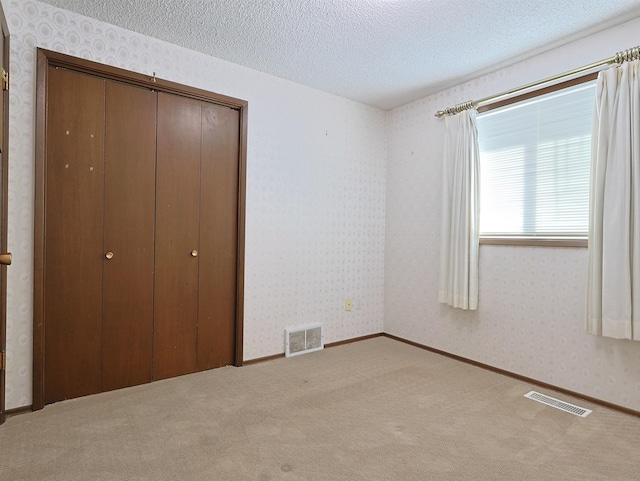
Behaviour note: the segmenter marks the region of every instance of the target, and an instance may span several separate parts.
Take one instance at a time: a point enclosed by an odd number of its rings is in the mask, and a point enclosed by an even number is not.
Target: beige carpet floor
[[[240,368],[229,367],[50,405],[38,412],[12,417],[0,429],[0,480],[222,480],[226,481],[361,480],[494,480],[640,480],[640,418],[619,413],[480,369],[386,338],[377,338],[309,354]],[[522,397],[533,389],[595,411],[585,419]]]

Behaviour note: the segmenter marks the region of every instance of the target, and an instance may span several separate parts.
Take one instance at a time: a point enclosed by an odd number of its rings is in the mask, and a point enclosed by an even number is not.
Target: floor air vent
[[[524,396],[526,397],[555,408],[581,417],[586,417],[593,411],[568,403],[559,400],[539,393],[534,391],[531,391]]]
[[[287,358],[288,357],[311,352],[321,350],[324,346],[322,328],[320,324],[297,329],[285,329],[286,347],[285,353]]]

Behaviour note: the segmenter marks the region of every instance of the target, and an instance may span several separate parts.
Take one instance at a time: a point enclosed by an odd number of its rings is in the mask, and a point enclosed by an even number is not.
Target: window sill
[[[577,247],[584,248],[588,247],[588,239],[584,237],[500,237],[482,236],[478,242],[482,245],[499,245],[522,246],[560,247]]]

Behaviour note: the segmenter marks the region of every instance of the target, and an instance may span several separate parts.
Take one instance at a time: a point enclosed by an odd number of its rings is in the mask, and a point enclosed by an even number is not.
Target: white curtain
[[[597,102],[594,123],[590,202],[590,220],[589,259],[586,326],[589,333],[615,338],[640,340],[640,105],[639,60],[599,72],[597,90]]]
[[[441,260],[440,270],[439,301],[457,308],[476,310],[478,302],[479,199],[479,152],[475,108],[446,118],[447,133],[443,165],[442,216],[440,256]]]

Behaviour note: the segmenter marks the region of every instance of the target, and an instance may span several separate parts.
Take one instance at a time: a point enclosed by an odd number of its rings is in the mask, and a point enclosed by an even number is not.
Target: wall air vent
[[[559,400],[539,393],[534,391],[532,391],[523,396],[555,408],[581,417],[585,417],[589,415],[593,411],[568,403]]]
[[[324,348],[324,343],[322,330],[322,326],[319,324],[296,329],[285,329],[285,337],[286,341],[285,352],[286,357],[289,357],[310,352],[321,350]]]

